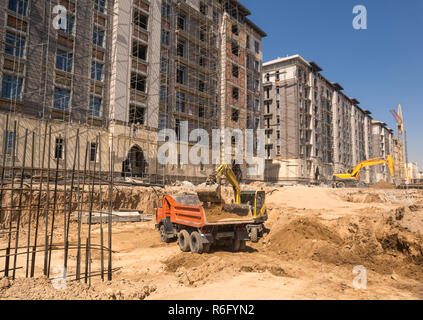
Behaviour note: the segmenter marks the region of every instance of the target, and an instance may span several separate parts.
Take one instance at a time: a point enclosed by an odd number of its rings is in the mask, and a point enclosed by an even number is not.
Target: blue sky
[[[315,61],[323,70],[322,74],[331,81],[339,82],[344,88],[347,95],[356,98],[361,102],[360,106],[373,112],[373,118],[386,122],[391,128],[395,128],[395,122],[389,110],[395,108],[401,103],[403,107],[408,139],[408,147],[409,161],[418,162],[420,170],[423,171],[423,0],[408,0],[404,1],[394,0],[297,0],[293,1],[275,0],[240,0],[253,13],[249,18],[265,31],[269,36],[263,40],[264,61],[299,53],[306,59]],[[367,9],[367,30],[355,30],[351,24],[354,18],[353,9],[354,5],[364,5]]]

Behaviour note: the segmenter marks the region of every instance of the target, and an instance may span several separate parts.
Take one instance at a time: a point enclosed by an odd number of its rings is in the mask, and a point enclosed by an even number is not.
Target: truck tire
[[[240,244],[240,251],[246,251],[246,241],[244,240],[242,240]]]
[[[233,252],[237,252],[240,251],[241,246],[241,242],[243,241],[236,239],[233,240],[233,245],[232,250]]]
[[[203,244],[203,253],[209,253],[211,248],[211,243],[205,243],[207,244]]]
[[[345,188],[346,186],[347,185],[343,182],[338,182],[336,185],[337,188]]]
[[[184,229],[180,231],[178,235],[178,244],[182,252],[188,252],[190,249],[190,236],[187,230]]]
[[[200,234],[196,231],[195,231],[191,233],[190,238],[190,248],[192,253],[196,253],[201,254],[203,251],[203,243],[202,243]]]
[[[259,238],[258,232],[258,228],[252,228],[250,234],[250,238],[253,243],[257,243],[258,241],[258,236]]]
[[[165,226],[162,224],[160,227],[160,237],[162,242],[169,243],[170,241],[170,240],[165,230]]]

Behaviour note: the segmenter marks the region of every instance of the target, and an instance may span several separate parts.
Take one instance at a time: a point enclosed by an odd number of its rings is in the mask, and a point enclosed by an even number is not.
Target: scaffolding
[[[194,129],[204,129],[211,135],[213,129],[219,129],[219,114],[218,110],[219,100],[220,76],[219,71],[221,67],[220,50],[221,41],[219,31],[220,20],[222,15],[222,6],[216,1],[211,1],[207,3],[201,3],[199,7],[195,7],[193,3],[182,1],[167,1],[165,5],[169,14],[162,14],[164,33],[170,35],[168,44],[164,41],[161,51],[161,91],[159,115],[161,128],[167,127],[175,130],[178,140],[182,140],[182,121],[188,121],[188,132]],[[164,184],[177,179],[183,179],[185,174],[185,179],[193,178],[197,175],[205,175],[205,166],[211,159],[202,159],[198,166],[190,165],[188,170],[183,157],[188,155],[178,150],[178,165],[159,166],[158,171]],[[193,143],[189,141],[185,148],[192,147]],[[211,143],[207,146],[211,149]],[[181,142],[180,146],[185,147]]]

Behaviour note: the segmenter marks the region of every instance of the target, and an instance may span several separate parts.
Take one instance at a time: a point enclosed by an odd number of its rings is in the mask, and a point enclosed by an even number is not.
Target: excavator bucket
[[[201,202],[202,201],[207,208],[209,203],[211,207],[218,205],[223,207],[221,207],[223,211],[236,214],[240,216],[248,216],[250,213],[250,206],[247,204],[235,204],[233,203],[229,204],[225,204],[223,199],[221,193],[220,185],[213,185],[211,186],[197,188],[196,192]]]
[[[242,216],[244,217],[249,215],[250,213],[250,206],[247,204],[225,204],[223,208],[224,211],[237,214],[237,215]]]
[[[223,202],[220,190],[220,185],[209,185],[211,186],[197,188],[196,192],[201,202],[207,203],[209,202],[215,204],[219,204],[223,203]]]

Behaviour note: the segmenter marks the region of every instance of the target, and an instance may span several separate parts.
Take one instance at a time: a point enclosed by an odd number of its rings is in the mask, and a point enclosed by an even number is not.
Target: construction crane
[[[392,156],[388,155],[386,159],[382,158],[376,158],[363,161],[359,163],[356,167],[352,169],[348,169],[345,174],[334,174],[333,178],[334,182],[334,187],[340,188],[348,186],[364,186],[365,184],[360,181],[360,172],[362,168],[379,165],[382,164],[386,164],[389,170],[390,174],[393,180],[395,177],[395,165]]]
[[[259,237],[263,234],[264,227],[263,223],[268,219],[265,201],[265,191],[259,190],[241,190],[240,183],[242,173],[239,165],[235,165],[232,167],[225,163],[222,163],[208,178],[206,182],[207,187],[201,188],[197,188],[197,193],[201,201],[216,203],[222,202],[220,179],[224,176],[232,186],[234,193],[234,208],[236,211],[236,206],[244,206],[249,204],[251,207],[254,223],[247,226],[252,242],[257,242]]]
[[[390,110],[397,123],[397,138],[398,144],[397,151],[399,170],[399,177],[402,181],[402,182],[406,181],[411,182],[408,165],[407,145],[406,142],[406,131],[405,129],[402,108],[401,104],[398,105],[398,111]]]

